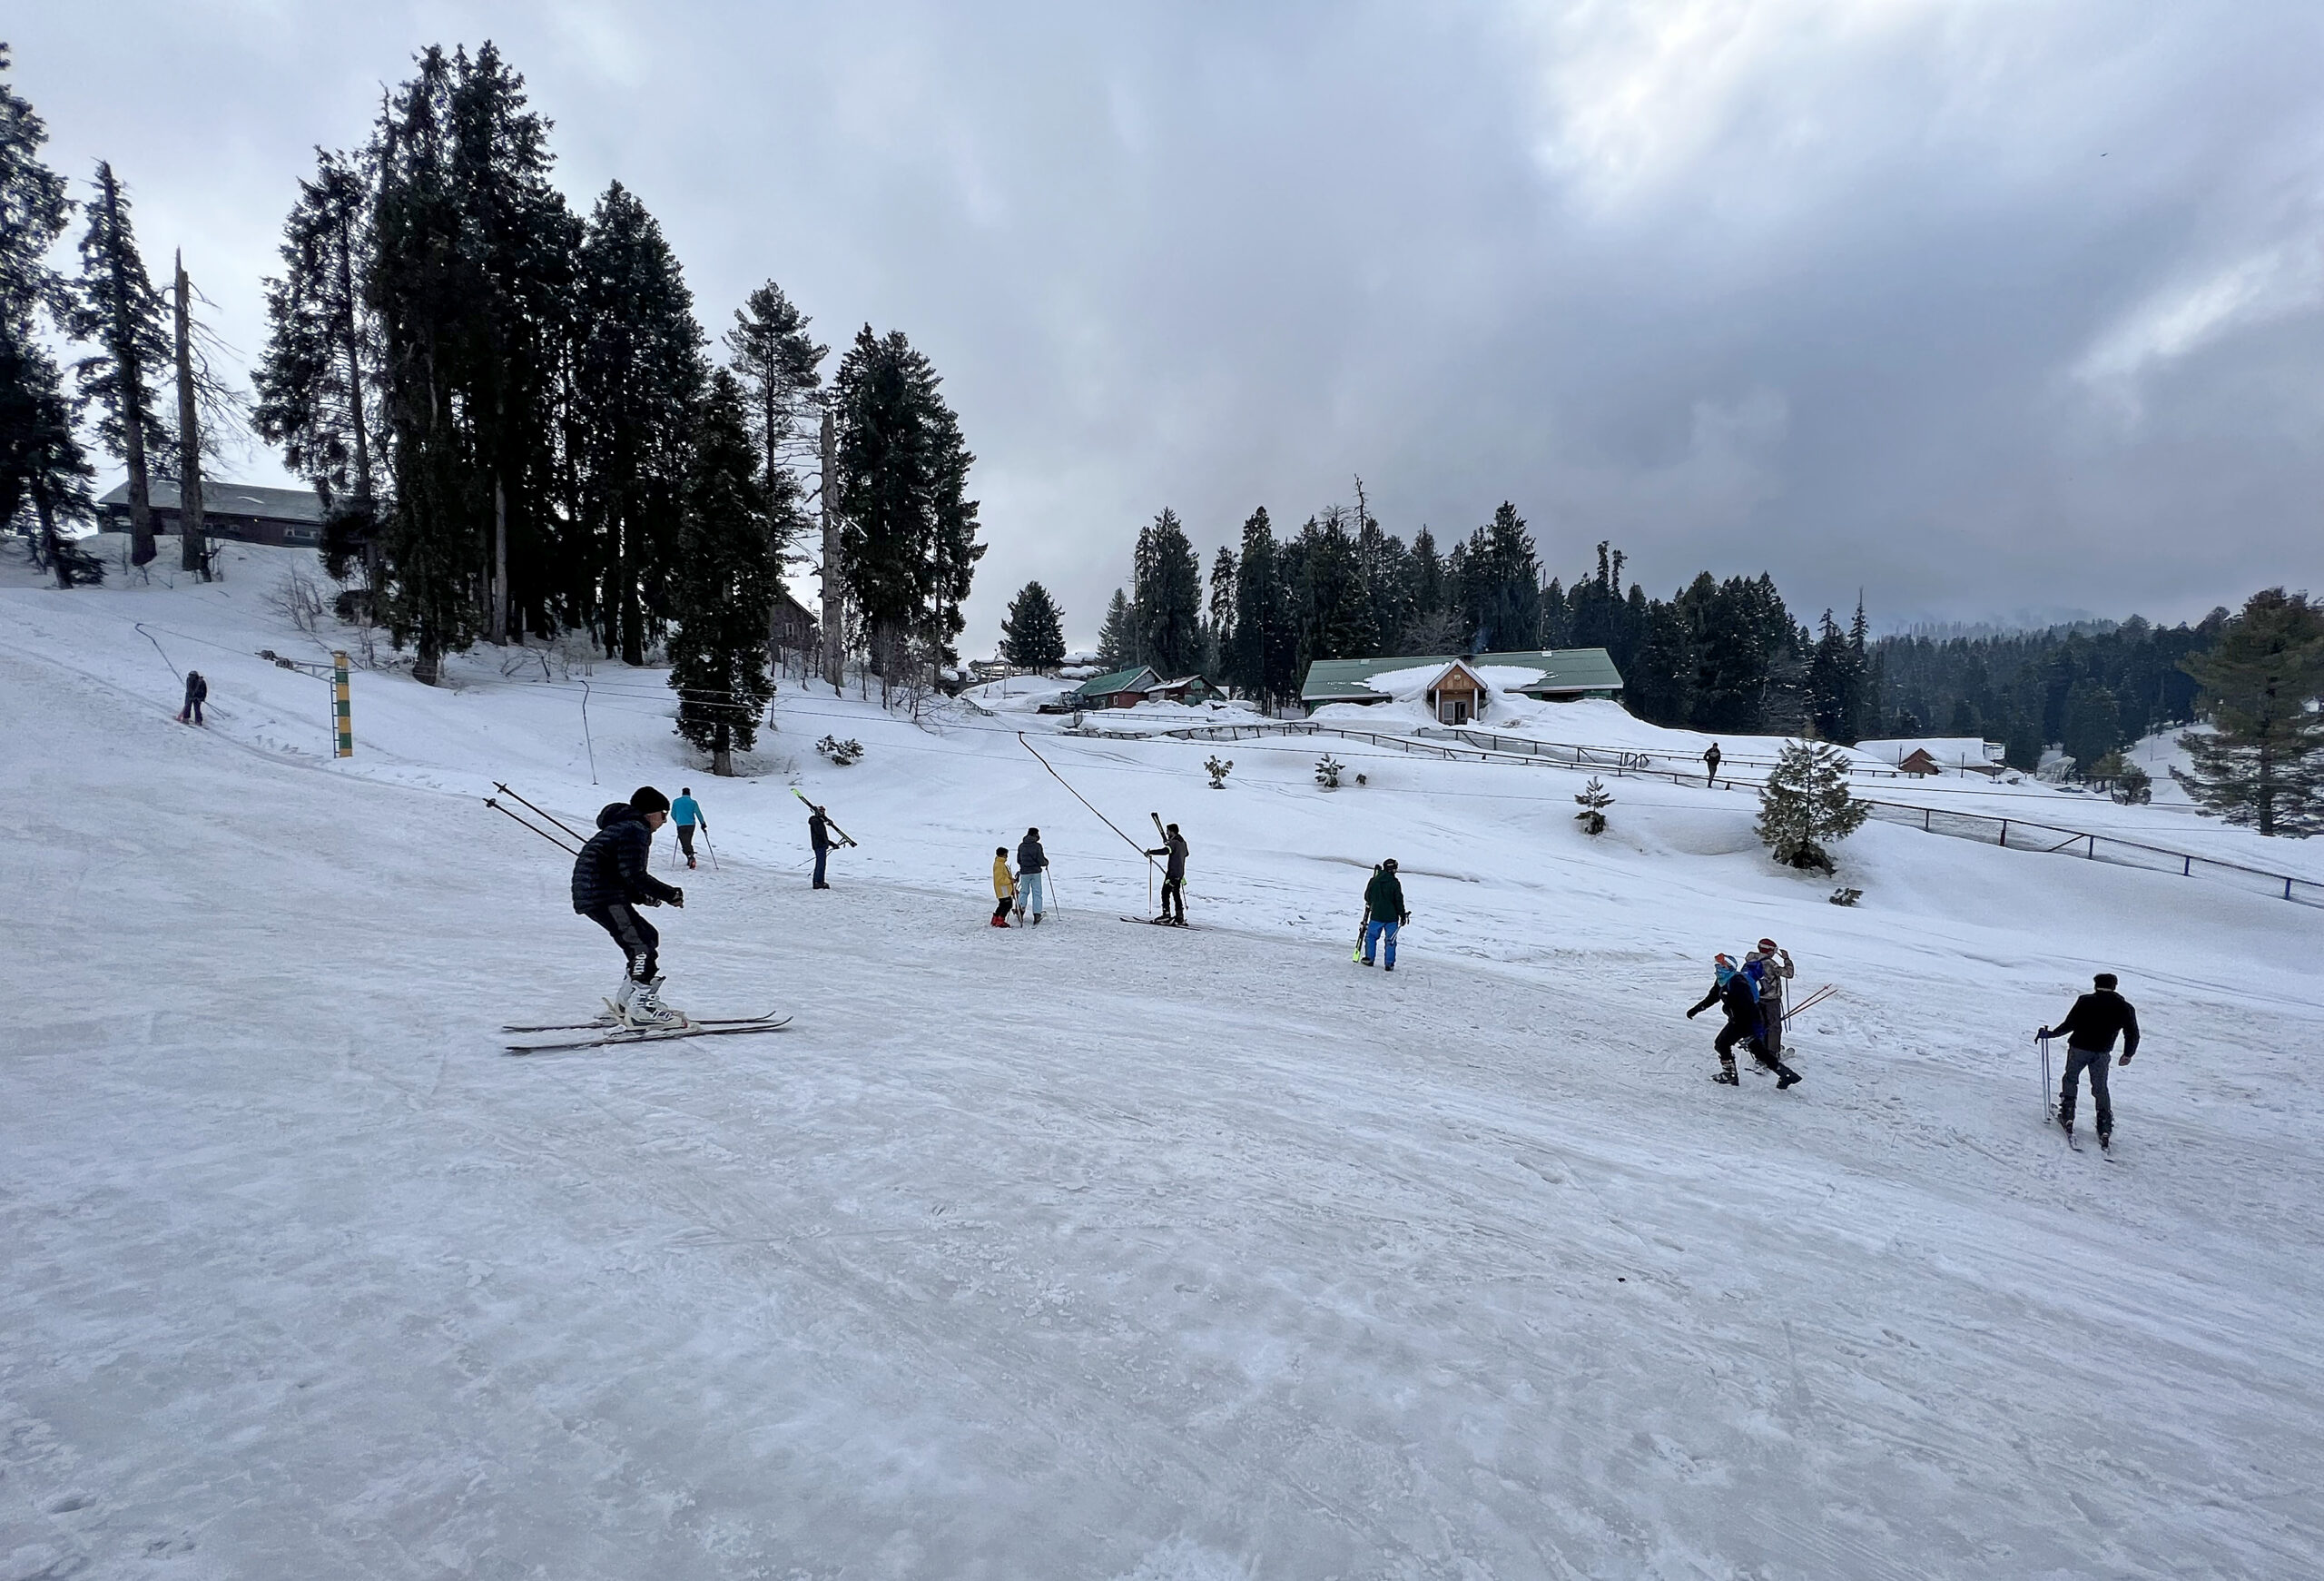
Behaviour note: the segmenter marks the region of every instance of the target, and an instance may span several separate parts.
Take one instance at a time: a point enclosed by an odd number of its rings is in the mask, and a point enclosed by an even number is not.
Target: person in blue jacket
[[[609,1003],[623,1024],[636,1028],[666,1028],[684,1025],[684,1017],[661,1003],[657,931],[637,913],[638,906],[684,905],[684,890],[660,882],[647,871],[653,834],[668,818],[669,799],[651,786],[639,787],[627,801],[609,804],[598,814],[596,833],[586,841],[576,859],[571,884],[573,909],[605,929],[625,954],[625,971],[619,989]]]
[[[694,848],[694,838],[697,824],[706,835],[706,818],[703,817],[698,804],[691,795],[690,787],[682,787],[680,795],[671,805],[671,819],[675,827],[676,837],[689,870],[696,869],[697,864]]]

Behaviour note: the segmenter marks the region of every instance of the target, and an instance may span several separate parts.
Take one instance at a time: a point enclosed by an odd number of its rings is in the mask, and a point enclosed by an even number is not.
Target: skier
[[[814,855],[813,888],[821,891],[832,887],[825,880],[826,861],[832,844],[826,815],[823,807],[810,803],[809,834]]]
[[[655,879],[647,869],[653,833],[667,819],[671,803],[657,788],[641,786],[627,801],[609,804],[598,814],[597,832],[586,841],[576,858],[572,877],[572,908],[604,928],[625,954],[625,968],[620,987],[611,1003],[620,1023],[631,1028],[668,1028],[684,1025],[684,1017],[660,1003],[659,989],[664,980],[657,973],[658,932],[637,913],[638,905],[684,905],[683,890]]]
[[[1363,964],[1374,965],[1375,948],[1384,940],[1384,970],[1394,971],[1397,936],[1401,925],[1409,920],[1397,873],[1397,863],[1392,858],[1383,861],[1364,892],[1367,919],[1364,939]]]
[[[1784,1018],[1785,982],[1796,976],[1792,958],[1770,939],[1763,938],[1747,959],[1746,969],[1754,973],[1754,984],[1758,992],[1760,1019],[1759,1045],[1769,1054],[1780,1056]]]
[[[184,677],[184,699],[181,713],[177,716],[178,721],[201,726],[204,724],[202,707],[208,696],[207,681],[199,671],[189,670]]]
[[[990,923],[991,926],[1006,928],[1009,924],[1008,917],[1018,892],[1017,883],[1009,867],[1009,854],[1006,846],[996,847],[992,875],[997,903]]]
[[[703,817],[698,805],[691,795],[690,787],[682,787],[679,797],[672,804],[671,817],[675,826],[676,837],[690,871],[697,867],[694,848],[694,837],[697,824],[706,836],[706,818]]]
[[[1738,968],[1732,957],[1722,953],[1714,956],[1715,982],[1709,993],[1686,1013],[1689,1019],[1716,1003],[1721,1006],[1728,1020],[1713,1042],[1722,1068],[1712,1079],[1723,1084],[1740,1085],[1732,1051],[1737,1042],[1745,1042],[1760,1062],[1778,1073],[1778,1091],[1802,1080],[1797,1072],[1763,1049],[1758,1041],[1758,1008],[1756,991],[1749,976]]]
[[[1187,926],[1183,895],[1186,862],[1189,847],[1174,822],[1167,826],[1165,846],[1146,852],[1149,857],[1167,857],[1162,894],[1162,916],[1157,920],[1167,925]]]
[[[1701,756],[1701,759],[1707,766],[1707,788],[1716,788],[1716,780],[1722,756],[1718,744],[1715,741]]]
[[[2059,1098],[2058,1122],[2070,1138],[2073,1133],[2078,1077],[2087,1069],[2102,1150],[2110,1150],[2112,1118],[2107,1074],[2116,1037],[2123,1039],[2122,1064],[2130,1063],[2142,1040],[2134,1008],[2118,993],[2115,974],[2102,972],[2093,977],[2093,992],[2078,996],[2067,1017],[2055,1028],[2043,1028],[2036,1038],[2068,1037],[2068,1057]]]
[[[1021,886],[1016,909],[1020,917],[1029,913],[1029,922],[1035,925],[1040,921],[1044,907],[1046,870],[1049,865],[1037,826],[1029,828],[1016,853],[1019,881]]]

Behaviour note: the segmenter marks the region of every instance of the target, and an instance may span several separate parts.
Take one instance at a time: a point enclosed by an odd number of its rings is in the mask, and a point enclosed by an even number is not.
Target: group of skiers
[[[1785,1090],[1803,1079],[1781,1059],[1785,986],[1796,974],[1792,957],[1771,939],[1762,938],[1740,964],[1726,952],[1714,955],[1714,982],[1706,996],[1685,1013],[1689,1019],[1718,1004],[1728,1019],[1713,1042],[1721,1065],[1712,1080],[1726,1085],[1740,1085],[1733,1049],[1738,1042],[1745,1043],[1761,1065],[1777,1072],[1778,1090]]]

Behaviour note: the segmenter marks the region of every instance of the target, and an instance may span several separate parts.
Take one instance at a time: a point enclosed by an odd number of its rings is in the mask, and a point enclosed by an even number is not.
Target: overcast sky
[[[51,161],[78,184],[104,156],[133,187],[141,241],[157,276],[180,245],[228,341],[250,353],[262,342],[260,282],[313,145],[352,146],[419,46],[497,40],[555,126],[559,181],[578,210],[618,177],[662,220],[714,335],[752,285],[775,277],[838,347],[862,323],[904,330],[939,367],[974,451],[987,541],[964,651],[989,653],[1007,597],[1038,576],[1065,605],[1069,638],[1088,641],[1143,521],[1173,506],[1206,558],[1262,503],[1283,531],[1364,483],[1389,530],[1464,534],[1510,499],[1568,581],[1610,537],[1659,595],[1697,571],[1771,573],[1804,618],[1865,595],[1878,625],[2076,611],[2182,619],[2272,583],[2324,588],[2324,6],[2312,0],[1912,4],[1864,0],[1581,0],[1566,4],[777,5],[75,3],[8,5],[15,84],[49,122]],[[237,468],[251,481],[281,478],[263,457]]]

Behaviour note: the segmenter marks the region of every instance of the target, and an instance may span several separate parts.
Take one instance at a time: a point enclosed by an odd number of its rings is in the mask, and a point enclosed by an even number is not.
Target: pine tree
[[[2324,692],[2324,608],[2279,587],[2252,595],[2240,613],[2226,621],[2212,649],[2183,658],[2182,667],[2201,687],[2201,707],[2213,729],[2181,735],[2179,744],[2191,756],[2191,769],[2171,774],[2207,811],[2266,835],[2311,834],[2324,828],[2324,716],[2312,706]]]
[[[81,399],[100,410],[99,441],[127,468],[133,564],[146,566],[156,555],[151,505],[151,474],[157,467],[166,471],[171,436],[147,383],[172,361],[171,338],[163,327],[163,307],[137,249],[127,195],[108,163],[97,166],[88,226],[80,244],[82,272],[71,292],[63,327],[74,339],[95,344],[100,350],[74,365]]]
[[[1268,514],[1264,507],[1256,509],[1243,525],[1236,565],[1236,602],[1227,678],[1268,707],[1289,697],[1296,650],[1297,632],[1281,550],[1272,533]]]
[[[1196,670],[1201,659],[1202,578],[1200,562],[1172,510],[1166,507],[1138,537],[1134,561],[1133,605],[1138,620],[1138,646],[1142,661],[1155,666],[1167,677],[1183,677]]]
[[[39,158],[47,131],[29,103],[15,93],[5,78],[10,64],[6,45],[0,43],[0,529],[13,522],[19,509],[29,503],[36,521],[35,558],[48,559],[61,520],[91,515],[87,481],[93,471],[74,433],[73,410],[54,360],[38,340],[38,317],[44,312],[56,321],[67,311],[67,288],[46,262],[47,252],[65,229],[71,206],[65,181]],[[60,586],[71,585],[58,561]]]
[[[364,297],[372,267],[372,189],[362,169],[344,153],[319,153],[316,173],[300,183],[300,197],[284,224],[281,275],[264,282],[270,338],[252,374],[256,396],[251,421],[261,438],[282,448],[287,465],[314,488],[324,509],[322,551],[327,570],[342,578],[359,556],[370,584],[379,580],[377,538],[379,506],[374,450],[383,355],[379,321]]]
[[[2112,691],[2102,685],[2087,678],[2075,681],[2068,695],[2060,745],[2084,775],[2095,772],[2094,766],[2122,745],[2119,706]]]
[[[1098,637],[1098,663],[1108,672],[1124,668],[1139,662],[1137,647],[1137,624],[1133,610],[1123,590],[1117,588],[1108,607]]]
[[[1837,749],[1822,742],[1787,742],[1763,786],[1756,833],[1777,861],[1792,866],[1831,873],[1835,863],[1824,845],[1852,835],[1870,814],[1870,805],[1855,797],[1850,790],[1846,760]]]
[[[746,392],[730,371],[716,371],[694,414],[683,502],[683,524],[668,580],[675,627],[668,641],[671,687],[679,696],[676,732],[698,749],[711,754],[714,775],[733,775],[732,753],[753,747],[758,717],[774,692],[768,667],[763,611],[773,598],[775,563],[768,545],[761,477],[763,457],[748,429]]]
[[[1583,792],[1574,796],[1582,810],[1574,815],[1577,820],[1584,824],[1586,833],[1593,836],[1602,835],[1607,825],[1604,809],[1613,804],[1615,798],[1604,788],[1600,780],[1594,776],[1586,783]]]
[[[1234,548],[1222,544],[1213,560],[1209,579],[1208,607],[1203,669],[1208,675],[1224,680],[1226,672],[1227,654],[1233,643],[1236,601],[1236,559]]]
[[[1646,637],[1636,662],[1625,670],[1624,705],[1641,719],[1683,728],[1691,712],[1698,662],[1692,633],[1683,610],[1676,603],[1652,602],[1646,621]]]
[[[1012,601],[1002,624],[1001,657],[1012,666],[1039,673],[1053,670],[1064,662],[1065,649],[1060,612],[1044,586],[1037,580],[1028,582]]]
[[[821,471],[819,432],[822,407],[821,363],[829,348],[814,341],[808,331],[812,321],[791,302],[779,284],[770,279],[751,293],[724,337],[731,368],[744,391],[748,423],[760,467],[759,483],[767,504],[766,532],[778,575],[810,525],[802,471]],[[771,599],[768,615],[772,634],[779,599]]]

